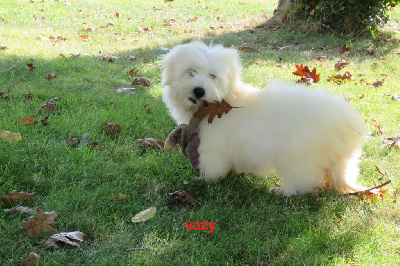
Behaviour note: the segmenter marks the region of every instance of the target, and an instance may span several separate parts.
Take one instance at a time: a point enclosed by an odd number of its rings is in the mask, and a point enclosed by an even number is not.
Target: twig
[[[125,249],[125,251],[140,251],[144,250],[156,253],[159,251],[149,248],[127,248],[129,249]]]
[[[377,189],[387,185],[392,182],[391,181],[390,179],[389,181],[387,181],[384,183],[375,187],[367,189],[363,191],[359,191],[351,193],[343,194],[346,195],[357,195],[362,194],[368,191],[371,192],[371,190]]]

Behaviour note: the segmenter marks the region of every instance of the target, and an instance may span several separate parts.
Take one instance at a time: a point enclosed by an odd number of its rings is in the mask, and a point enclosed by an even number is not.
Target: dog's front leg
[[[225,177],[229,172],[231,168],[231,166],[227,165],[226,160],[226,158],[222,158],[222,157],[214,154],[204,153],[200,153],[199,164],[201,178],[208,182],[214,182],[219,180]]]

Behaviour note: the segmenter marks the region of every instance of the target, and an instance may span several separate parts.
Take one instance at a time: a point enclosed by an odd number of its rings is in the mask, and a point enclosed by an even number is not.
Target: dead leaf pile
[[[36,210],[36,215],[32,215],[26,220],[21,223],[22,228],[27,237],[37,237],[46,234],[54,234],[49,238],[39,243],[45,246],[56,249],[60,249],[59,243],[62,243],[82,249],[79,243],[85,242],[83,238],[85,234],[78,231],[62,233],[58,233],[54,226],[57,225],[56,220],[58,216],[57,212],[53,211],[49,212],[43,212],[39,206]],[[23,206],[15,205],[26,200],[32,205],[34,204],[33,199],[36,193],[27,193],[14,190],[0,196],[1,200],[5,206],[14,205],[12,208],[2,210],[5,212],[13,215],[24,214],[24,215],[34,213],[34,209]],[[32,251],[26,258],[21,261],[22,265],[38,265],[43,260],[37,251]]]

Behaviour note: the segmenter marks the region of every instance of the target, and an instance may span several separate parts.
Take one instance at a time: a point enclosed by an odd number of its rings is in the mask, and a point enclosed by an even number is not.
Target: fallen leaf
[[[245,52],[251,51],[254,51],[255,49],[246,45],[243,45],[237,48],[239,49],[237,50]]]
[[[202,118],[209,114],[208,123],[211,124],[215,117],[216,116],[218,116],[218,118],[221,118],[223,114],[226,114],[234,108],[240,108],[238,107],[233,107],[228,103],[224,100],[220,101],[222,102],[207,103],[206,106],[200,108],[193,114],[193,118],[194,117]]]
[[[33,203],[33,198],[35,195],[36,194],[32,193],[19,192],[15,190],[13,190],[9,192],[0,196],[0,197],[4,204],[16,203],[22,201],[29,201],[32,205]]]
[[[33,63],[26,63],[26,65],[28,68],[30,72],[34,70],[35,68],[35,66],[33,66]]]
[[[26,206],[21,206],[17,205],[9,209],[4,209],[2,210],[6,213],[10,213],[14,215],[23,214],[29,214],[34,212],[35,211],[31,208],[25,207]]]
[[[372,86],[376,88],[382,86],[384,81],[386,80],[384,79],[380,81],[378,80],[372,83]]]
[[[351,50],[351,48],[346,46],[347,44],[348,43],[344,43],[342,47],[339,48],[339,52],[342,53],[350,52]]]
[[[38,109],[38,113],[41,114],[42,112],[46,112],[50,114],[56,112],[57,108],[54,102],[59,100],[57,99],[59,98],[55,97],[50,99],[45,103]]]
[[[127,199],[127,195],[126,195],[119,193],[116,195],[113,194],[111,198],[113,201],[116,200],[125,200]]]
[[[80,246],[79,242],[85,242],[83,238],[85,234],[79,231],[75,231],[73,232],[66,232],[58,233],[53,235],[48,239],[44,242],[44,245],[51,248],[60,249],[60,246],[58,245],[60,242],[66,244],[74,246],[82,250]]]
[[[7,92],[0,92],[0,98],[4,99],[8,99],[8,95],[10,91],[10,88],[8,88]]]
[[[75,137],[74,137],[72,133],[70,133],[69,137],[66,143],[67,146],[74,146],[78,144],[79,142],[79,138]]]
[[[8,45],[0,45],[0,50],[4,50],[8,49]]]
[[[165,145],[164,141],[159,140],[152,138],[146,138],[142,139],[136,139],[136,141],[143,145],[145,145],[157,148],[164,149],[164,145]]]
[[[115,12],[114,16],[118,18],[120,17],[120,14],[117,12]]]
[[[45,78],[49,81],[56,78],[56,74],[54,73],[47,73],[45,76]]]
[[[389,184],[391,182],[390,180],[378,186],[361,191],[345,194],[346,195],[354,195],[361,199],[368,199],[372,201],[378,200],[377,199],[378,195],[379,196],[383,199],[383,198],[388,190],[382,190],[380,188]],[[398,192],[394,190],[393,190],[389,190],[391,192]]]
[[[103,61],[108,62],[113,62],[117,59],[120,58],[115,56],[110,55],[106,55],[102,56],[99,52],[99,56]]]
[[[29,93],[24,94],[24,98],[28,100],[32,100],[35,96],[32,92],[27,92]]]
[[[392,100],[396,101],[400,101],[400,95],[390,94],[386,95],[389,96],[391,96]]]
[[[116,136],[120,134],[121,131],[127,129],[125,128],[127,127],[116,124],[115,124],[111,122],[110,123],[106,122],[103,122],[101,126],[102,126],[103,130],[104,133],[108,135],[112,135]]]
[[[174,203],[180,204],[184,204],[188,203],[192,206],[193,206],[198,203],[197,199],[196,199],[191,195],[188,193],[184,191],[179,190],[172,192],[171,193],[169,188],[167,188],[167,192],[170,197]]]
[[[195,16],[194,17],[187,20],[187,22],[193,22],[198,20],[198,18],[199,17]]]
[[[35,266],[39,265],[43,262],[43,258],[39,255],[38,251],[34,251],[30,253],[29,254],[27,257],[22,260],[21,265],[24,266]]]
[[[87,40],[91,37],[90,36],[89,34],[84,34],[86,35],[80,35],[80,38],[83,40]]]
[[[137,75],[139,70],[135,68],[132,69],[127,72],[128,74],[128,75],[132,76],[136,76]]]
[[[357,98],[362,99],[365,97],[365,93],[362,94]]]
[[[336,75],[330,74],[332,75],[328,78],[328,82],[332,81],[333,82],[341,82],[350,81],[355,79],[352,74],[348,71],[347,71],[342,75],[338,74]]]
[[[377,131],[376,134],[378,135],[382,135],[383,133],[381,130],[381,129],[380,125],[376,123],[375,125],[374,123],[374,127],[375,127]]]
[[[326,59],[326,56],[318,56],[317,59],[322,62],[323,61],[327,60]]]
[[[292,73],[295,75],[300,76],[300,78],[299,82],[310,84],[314,83],[319,82],[320,78],[320,74],[317,74],[316,72],[316,68],[314,68],[311,72],[308,67],[309,66],[303,66],[303,64],[299,65],[295,65],[296,69],[296,71]]]
[[[34,119],[36,115],[34,115],[30,117],[23,117],[21,121],[20,120],[20,124],[25,125],[34,125],[38,122],[34,120]]]
[[[55,211],[50,212],[46,212],[42,213],[41,209],[39,207],[37,210],[37,217],[33,216],[29,217],[27,221],[22,222],[22,226],[23,228],[25,233],[29,236],[34,236],[43,233],[52,233],[52,234],[56,233],[56,230],[52,227],[50,226],[55,225],[56,225],[55,219],[56,219],[58,215]]]
[[[150,219],[154,217],[156,212],[156,207],[151,207],[151,208],[144,210],[135,215],[131,220],[132,222],[136,223],[145,221]]]
[[[132,55],[130,55],[130,57],[129,55],[127,59],[132,62],[132,61],[136,61],[137,59],[137,57]]]
[[[394,147],[400,149],[400,137],[398,136],[399,137],[387,138],[386,141],[390,147]]]
[[[43,126],[47,126],[48,125],[47,118],[48,120],[48,116],[47,116],[42,120],[40,121]]]
[[[130,84],[133,85],[140,85],[145,87],[149,87],[150,85],[150,81],[145,77],[138,77]]]
[[[350,59],[346,58],[343,58],[339,60],[335,65],[336,70],[340,71],[341,70],[346,67],[350,64]]]
[[[6,142],[11,143],[18,142],[22,140],[22,137],[20,133],[14,133],[9,131],[3,130],[2,130],[0,134],[0,139]]]

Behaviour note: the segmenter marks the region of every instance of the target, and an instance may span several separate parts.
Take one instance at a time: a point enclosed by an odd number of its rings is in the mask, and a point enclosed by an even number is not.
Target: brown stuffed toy
[[[188,158],[193,168],[199,173],[199,156],[198,149],[200,142],[198,135],[200,122],[204,118],[205,114],[196,115],[199,113],[197,111],[191,118],[188,124],[181,124],[177,126],[174,130],[170,132],[165,142],[164,150],[169,152],[179,145],[184,156]],[[208,104],[204,101],[198,101],[197,106],[198,110]]]
[[[220,102],[209,103],[205,101],[198,100],[196,104],[197,106],[197,110],[192,116],[188,124],[181,124],[171,131],[167,138],[165,142],[164,151],[172,151],[175,147],[179,145],[184,156],[188,158],[193,168],[199,173],[199,157],[198,148],[200,144],[200,140],[198,135],[200,122],[201,122],[203,118],[209,115],[208,119],[208,123],[211,124],[216,115],[217,115],[220,119],[222,115],[227,113],[233,108],[238,108],[232,106],[224,100]]]

